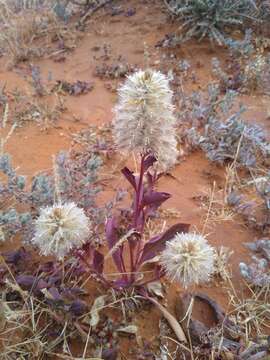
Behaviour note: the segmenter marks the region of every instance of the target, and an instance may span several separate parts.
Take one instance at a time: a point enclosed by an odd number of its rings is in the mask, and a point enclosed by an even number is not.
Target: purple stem
[[[123,279],[124,277],[125,281],[128,281],[128,277],[127,272],[125,265],[125,263],[123,257],[123,251],[121,250],[120,254],[121,266],[123,274]]]
[[[146,155],[141,155],[141,159],[140,170],[139,180],[136,191],[135,200],[135,207],[134,214],[133,227],[136,231],[141,232],[142,229],[139,228],[139,224],[140,214],[142,208],[141,204],[143,197],[143,186],[144,166],[144,160]]]
[[[140,218],[141,216],[141,211],[143,211],[142,206],[143,192],[143,188],[144,166],[144,160],[146,155],[141,155],[140,171],[139,178],[136,188],[134,207],[133,227],[137,232],[141,233],[143,228],[144,224],[140,224],[141,220]],[[137,260],[137,256],[136,254],[136,259],[134,264],[134,255],[136,247],[140,249],[141,236],[140,239],[133,240],[132,238],[129,242],[130,262],[131,274],[130,278],[132,283],[135,279],[135,276]],[[139,243],[136,242],[139,241]]]

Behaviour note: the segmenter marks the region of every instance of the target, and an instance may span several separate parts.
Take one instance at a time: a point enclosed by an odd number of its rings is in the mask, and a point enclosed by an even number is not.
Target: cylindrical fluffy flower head
[[[214,249],[208,244],[206,239],[202,235],[193,233],[177,233],[174,238],[166,243],[166,247],[161,256],[161,263],[165,270],[167,275],[173,280],[180,282],[185,287],[190,285],[208,281],[210,276],[214,270]]]
[[[42,255],[53,255],[61,260],[74,248],[81,247],[87,239],[90,234],[90,219],[85,215],[84,210],[78,207],[72,202],[63,204],[59,203],[52,206],[41,209],[39,216],[35,223],[35,234],[32,243],[38,247]]]
[[[159,167],[164,171],[176,163],[178,153],[174,125],[175,125],[174,108],[172,104],[172,98],[173,94],[169,87],[169,82],[166,76],[160,72],[151,70],[140,71],[128,76],[125,82],[118,91],[119,97],[119,101],[114,110],[115,115],[114,120],[114,135],[115,141],[119,149],[141,153],[151,152],[157,158]]]

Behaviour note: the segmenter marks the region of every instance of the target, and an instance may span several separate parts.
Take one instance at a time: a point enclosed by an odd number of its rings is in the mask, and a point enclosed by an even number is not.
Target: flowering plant
[[[174,128],[175,120],[173,112],[172,95],[166,76],[157,71],[147,70],[138,72],[128,77],[125,83],[119,90],[119,103],[115,106],[114,131],[115,141],[119,149],[128,152],[132,151],[140,155],[140,173],[135,175],[127,166],[122,169],[122,173],[133,189],[133,201],[130,211],[124,211],[118,216],[111,216],[106,222],[106,237],[109,253],[105,256],[98,251],[87,245],[87,251],[77,251],[77,255],[91,268],[92,268],[105,285],[120,288],[124,288],[132,286],[141,286],[147,283],[158,279],[166,273],[171,277],[180,281],[184,286],[206,280],[213,270],[213,250],[201,235],[188,235],[189,225],[182,223],[175,224],[162,234],[157,234],[146,241],[144,235],[145,225],[149,217],[154,215],[160,206],[171,197],[168,192],[160,192],[155,190],[156,183],[162,174],[158,170],[166,170],[176,163],[178,152]],[[139,276],[141,267],[161,253],[161,265],[157,263],[152,278],[140,281]],[[114,281],[108,281],[103,273],[104,262],[108,257],[112,257],[121,277]],[[123,223],[125,231],[121,230]]]
[[[35,223],[35,233],[31,243],[37,246],[43,255],[55,255],[60,262],[70,253],[78,260],[77,271],[90,274],[99,279],[105,286],[120,289],[137,286],[141,287],[147,283],[158,279],[166,274],[173,279],[177,280],[185,286],[207,280],[213,271],[213,263],[214,255],[213,250],[202,235],[188,234],[189,224],[177,223],[164,232],[147,239],[145,235],[145,226],[149,218],[154,216],[159,207],[172,196],[168,193],[158,191],[154,188],[158,180],[162,175],[162,170],[166,170],[176,162],[178,152],[174,129],[175,120],[173,112],[172,93],[169,87],[168,80],[162,73],[149,70],[137,72],[129,77],[119,91],[120,100],[115,108],[114,131],[115,141],[119,149],[126,151],[132,151],[139,155],[140,161],[139,173],[135,174],[127,167],[122,168],[122,173],[131,186],[133,193],[133,200],[130,208],[120,211],[120,214],[109,215],[105,227],[105,232],[108,249],[108,253],[104,255],[95,245],[93,240],[94,228],[83,209],[79,207],[73,202],[59,203],[49,207],[41,209],[40,215]],[[145,279],[139,278],[141,268],[148,262],[153,260],[159,254],[161,262],[154,262],[155,266],[152,277]],[[120,276],[115,280],[108,279],[104,271],[104,265],[107,258],[112,258]]]

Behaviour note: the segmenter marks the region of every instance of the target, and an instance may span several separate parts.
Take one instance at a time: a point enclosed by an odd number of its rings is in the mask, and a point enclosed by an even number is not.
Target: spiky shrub
[[[34,40],[39,39],[41,42],[43,38],[56,35],[64,40],[64,34],[66,30],[66,23],[73,12],[69,5],[70,1],[59,0],[55,1],[30,0],[28,1],[13,0],[9,1],[0,1],[0,46],[4,52],[8,54],[9,58],[13,65],[19,62],[27,60],[34,57],[39,57],[50,50],[47,44],[37,45]],[[69,37],[73,36],[74,29],[70,26]]]
[[[245,280],[253,286],[264,287],[268,286],[269,288],[270,282],[270,277],[268,269],[269,265],[269,263],[264,259],[260,259],[254,256],[253,257],[253,262],[249,265],[243,262],[239,262],[239,269],[242,276]]]
[[[252,263],[248,265],[242,262],[239,265],[240,272],[247,282],[253,286],[260,287],[269,287],[270,283],[269,262],[270,264],[270,239],[259,239],[254,242],[246,243],[246,246],[252,251],[260,255],[260,259],[255,255],[252,256]]]
[[[270,78],[270,56],[264,56],[260,54],[254,57],[247,62],[244,69],[243,74],[243,88],[250,92],[259,89],[264,93],[270,95],[270,84],[269,86]]]
[[[246,123],[241,120],[238,116],[238,114],[235,114],[223,122],[214,118],[210,119],[204,131],[203,135],[197,138],[198,144],[205,152],[210,160],[223,163],[227,160],[234,160],[247,168],[256,166],[260,160],[269,159],[270,155],[270,146],[266,139],[264,132],[260,126]]]
[[[191,148],[197,147],[202,149],[210,160],[221,163],[234,160],[236,164],[244,167],[251,168],[261,164],[269,164],[270,154],[270,145],[264,130],[259,125],[248,123],[242,120],[242,113],[246,110],[242,107],[236,112],[233,111],[234,100],[238,93],[234,91],[228,91],[222,98],[219,86],[208,86],[208,96],[205,100],[200,93],[196,93],[191,96],[186,98],[183,105],[182,118],[180,122],[182,133],[184,133],[185,139]],[[186,109],[191,109],[190,113]]]
[[[99,186],[98,175],[99,170],[103,163],[103,162],[100,156],[87,151],[83,152],[66,152],[62,151],[57,155],[55,163],[56,168],[55,170],[59,175],[59,180],[58,189],[60,197],[64,202],[72,201],[85,210],[87,215],[94,220],[97,225],[104,221],[104,215],[96,205],[95,198],[102,188]]]
[[[33,44],[33,39],[40,36],[43,26],[41,22],[45,20],[45,16],[41,17],[36,11],[32,10],[25,12],[23,18],[20,13],[19,15],[14,12],[12,5],[7,3],[5,4],[1,3],[0,6],[1,30],[0,41],[1,48],[4,49],[14,63],[26,60],[34,56],[38,56],[42,55],[43,51],[42,49]]]
[[[260,27],[262,32],[265,36],[266,38],[269,37],[270,33],[269,25],[270,17],[270,1],[268,0],[260,0],[262,1],[258,1],[259,14],[261,21]]]
[[[253,33],[252,29],[249,28],[245,30],[244,38],[239,39],[235,39],[229,38],[226,40],[226,44],[229,49],[231,58],[232,57],[237,57],[241,59],[245,58],[249,58],[250,55],[254,54],[255,50],[253,38]]]
[[[170,0],[166,0],[165,2],[170,11],[183,22],[180,29],[183,34],[180,38],[183,41],[189,40],[190,38],[195,37],[200,40],[207,37],[212,41],[221,45],[226,43],[227,33],[227,28],[241,28],[247,19],[251,20],[255,20],[256,10],[256,6],[254,0]]]
[[[256,190],[258,198],[255,202],[245,198],[242,194],[232,191],[226,198],[227,205],[232,206],[236,212],[242,216],[248,226],[262,232],[265,235],[269,234],[270,218],[270,178],[265,169],[269,169],[270,157],[270,143],[264,129],[254,122],[247,122],[242,119],[243,108],[236,112],[233,107],[235,98],[238,93],[234,91],[228,91],[222,96],[219,86],[209,86],[206,98],[200,93],[195,93],[190,96],[183,96],[183,101],[180,113],[181,120],[179,124],[182,137],[182,142],[186,144],[187,151],[196,148],[202,149],[210,160],[221,164],[233,164],[234,167],[241,168],[252,173],[252,178],[259,178],[252,183],[253,191]]]
[[[250,93],[256,91],[269,95],[270,93],[270,57],[256,53],[251,56],[245,56],[239,57],[239,54],[242,48],[238,48],[238,51],[234,50],[229,65],[223,68],[217,58],[212,58],[212,69],[213,73],[218,80],[221,88],[224,93],[228,90],[236,90],[242,93]]]
[[[0,182],[0,197],[3,207],[0,212],[0,221],[1,241],[5,241],[7,240],[18,232],[23,230],[23,229],[31,220],[31,214],[28,212],[18,212],[14,206],[10,205],[14,200],[16,201],[20,198],[23,203],[25,200],[25,189],[26,181],[25,177],[21,175],[17,175],[15,170],[12,165],[11,161],[11,157],[7,154],[2,154],[0,157],[0,173],[6,177],[6,184],[4,181]]]
[[[63,203],[75,202],[81,208],[83,208],[88,218],[92,220],[94,227],[98,227],[104,220],[104,213],[103,209],[96,206],[95,199],[100,189],[98,185],[98,171],[102,163],[101,159],[96,155],[85,153],[75,153],[61,152],[56,156],[54,173],[41,173],[33,177],[29,191],[26,187],[26,179],[23,175],[18,175],[12,164],[11,157],[5,153],[0,156],[0,173],[6,177],[6,181],[0,181],[0,198],[1,202],[4,206],[0,213],[0,241],[7,241],[17,233],[28,239],[33,230],[32,225],[34,220],[39,213],[40,206],[41,208],[54,206],[56,195],[60,198]],[[24,212],[19,211],[14,204],[22,203],[26,206]],[[97,234],[95,238],[99,243],[99,238]]]
[[[270,173],[268,170],[268,173],[263,176],[258,183],[255,184],[257,192],[258,195],[261,200],[261,205],[262,213],[258,220],[255,217],[255,224],[257,229],[267,236],[269,236],[270,234]],[[269,256],[267,257],[270,257],[270,253]],[[268,246],[269,248],[269,243]]]

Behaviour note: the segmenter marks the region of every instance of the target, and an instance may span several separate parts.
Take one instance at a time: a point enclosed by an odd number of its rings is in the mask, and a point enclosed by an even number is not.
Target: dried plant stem
[[[186,351],[190,353],[190,349],[178,341],[172,338],[167,336],[163,336],[163,338],[167,339],[173,342],[178,345],[178,346],[182,348]]]
[[[177,13],[174,8],[170,6],[167,0],[164,0],[164,3],[166,7],[167,7],[170,12],[176,15]]]
[[[53,166],[54,182],[55,186],[54,201],[56,203],[61,203],[61,199],[60,184],[60,179],[59,175],[58,166],[57,164],[55,155],[53,155]]]
[[[187,311],[188,320],[187,321],[187,332],[189,344],[190,346],[190,350],[191,360],[194,360],[193,348],[192,341],[189,329],[190,325],[191,315],[192,317],[192,312],[194,304],[194,296],[192,296],[191,299],[190,304]]]
[[[9,104],[7,103],[6,102],[3,116],[2,127],[5,128],[7,123],[9,111]]]
[[[243,130],[240,138],[239,141],[236,152],[233,163],[234,168],[236,165],[237,160],[239,153],[243,138],[245,130],[245,126]]]
[[[0,260],[4,265],[9,273],[14,282],[18,285],[16,280],[10,268],[5,260],[5,259],[0,253]]]
[[[104,258],[104,260],[106,260],[114,254],[116,250],[123,246],[124,244],[130,237],[132,235],[136,232],[135,231],[134,229],[130,229],[124,236],[123,235],[120,239],[110,250],[106,255]]]
[[[149,69],[150,67],[150,55],[148,46],[146,42],[144,42],[144,64],[146,69]]]
[[[0,142],[0,155],[3,155],[4,151],[4,147],[7,142],[12,135],[17,126],[17,125],[15,122],[11,127],[8,133],[5,137],[1,137]],[[2,123],[2,126],[0,126],[4,129],[6,128],[9,112],[9,106],[7,102],[5,105],[5,106]]]
[[[216,182],[214,182],[213,185],[213,190],[212,188],[210,199],[208,208],[206,218],[203,225],[202,232],[201,232],[204,236],[206,228],[206,227],[208,223],[210,217],[211,211],[213,204],[214,200],[214,196],[216,184]]]
[[[103,0],[99,2],[100,3],[95,6],[97,7],[91,8],[89,9],[83,17],[79,20],[78,25],[81,26],[85,23],[92,14],[107,4],[113,1],[111,0]]]
[[[89,326],[89,330],[88,332],[86,341],[82,357],[82,359],[85,359],[86,354],[89,341],[90,337],[91,330],[91,326]]]
[[[182,328],[178,321],[176,320],[174,316],[171,315],[166,308],[161,305],[157,300],[151,297],[147,296],[146,299],[153,303],[160,311],[164,317],[168,322],[175,333],[175,334],[177,338],[180,342],[188,343],[188,341]]]
[[[143,231],[142,230],[139,226],[140,211],[141,203],[143,195],[143,181],[144,171],[143,164],[145,157],[145,155],[142,155],[141,158],[140,171],[139,180],[137,186],[137,190],[135,195],[134,208],[133,228],[139,232]]]

